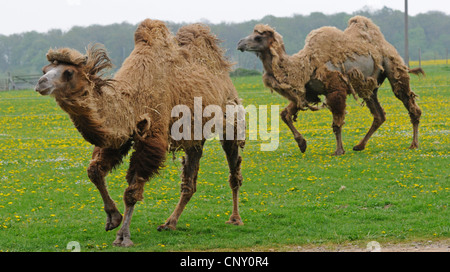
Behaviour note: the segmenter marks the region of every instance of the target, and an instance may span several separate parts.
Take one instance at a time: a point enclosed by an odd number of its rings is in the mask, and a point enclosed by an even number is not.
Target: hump
[[[305,42],[306,45],[311,46],[315,46],[326,43],[327,44],[333,43],[335,41],[344,41],[346,38],[344,32],[340,30],[335,27],[327,26],[316,29],[310,32],[307,36]]]
[[[384,36],[378,26],[373,23],[369,18],[362,16],[356,16],[349,19],[348,23],[348,27],[345,29],[344,33],[350,36],[368,41],[368,42],[383,41],[385,40]]]
[[[171,35],[169,30],[163,21],[156,20],[146,19],[140,23],[135,32],[135,44],[142,42],[150,45],[158,41],[165,40]]]
[[[185,51],[195,60],[207,65],[211,69],[223,71],[228,71],[232,65],[225,57],[225,50],[220,47],[221,42],[210,30],[208,26],[201,24],[192,24],[181,27],[176,34],[176,39],[180,47],[187,50]]]

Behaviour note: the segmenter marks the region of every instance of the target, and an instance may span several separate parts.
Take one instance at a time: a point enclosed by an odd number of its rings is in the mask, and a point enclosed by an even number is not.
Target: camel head
[[[258,24],[256,25],[252,34],[244,38],[239,41],[237,49],[243,52],[246,51],[255,53],[259,56],[267,52],[277,51],[280,50],[285,51],[284,44],[282,38],[282,36],[278,33],[271,27],[267,25]]]
[[[87,49],[86,56],[75,50],[66,48],[54,50],[50,49],[47,54],[47,58],[50,64],[43,67],[43,71],[44,75],[40,78],[35,88],[36,91],[43,95],[66,96],[79,92],[84,92],[90,89],[95,89],[99,90],[101,86],[107,84],[109,80],[105,80],[97,73],[106,68],[110,68],[112,65],[104,49],[98,45],[92,45]]]

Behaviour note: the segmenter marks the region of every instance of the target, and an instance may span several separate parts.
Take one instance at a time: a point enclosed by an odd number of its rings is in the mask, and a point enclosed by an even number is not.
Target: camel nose
[[[245,44],[245,40],[244,42],[245,39],[241,39],[238,43],[238,45],[237,50],[241,50],[239,51],[244,52],[245,50],[245,46],[246,48]]]
[[[35,91],[40,92],[42,90],[42,86],[47,82],[48,82],[48,81],[47,77],[43,76],[39,79],[39,80],[35,87]]]

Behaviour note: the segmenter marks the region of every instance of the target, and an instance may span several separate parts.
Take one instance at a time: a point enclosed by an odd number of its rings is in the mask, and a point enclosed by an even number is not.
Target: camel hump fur
[[[140,23],[136,30],[134,39],[135,41],[135,46],[139,43],[145,43],[149,45],[153,45],[158,42],[165,41],[172,36],[164,22],[157,20],[146,19]]]
[[[229,72],[234,64],[229,61],[225,56],[225,50],[218,45],[222,42],[209,30],[211,29],[207,26],[202,24],[192,24],[181,27],[176,34],[177,41],[180,47],[184,49],[187,57],[191,58],[195,61],[203,64],[217,73]]]

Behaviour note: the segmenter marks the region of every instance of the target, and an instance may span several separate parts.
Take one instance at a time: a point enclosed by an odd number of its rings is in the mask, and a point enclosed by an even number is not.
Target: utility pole
[[[405,0],[405,60],[406,64],[408,67],[409,69],[409,50],[408,33],[408,0]]]

